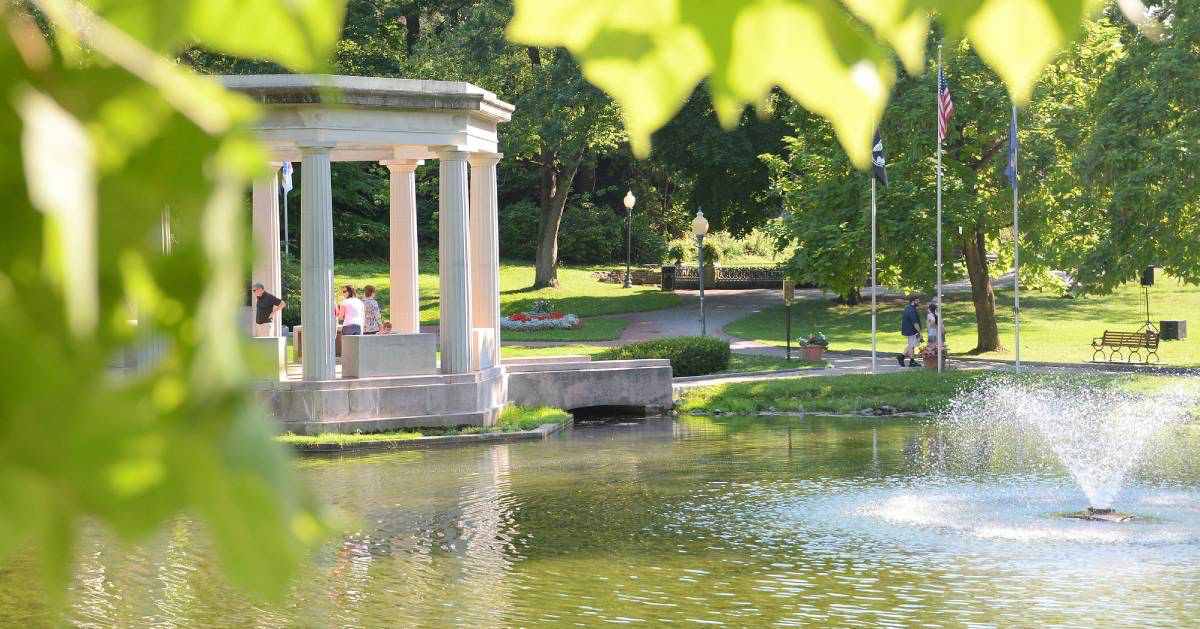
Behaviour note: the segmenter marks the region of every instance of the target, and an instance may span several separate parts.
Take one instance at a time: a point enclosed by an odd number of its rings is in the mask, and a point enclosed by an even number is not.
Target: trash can
[[[661,290],[667,292],[672,292],[675,288],[675,279],[676,267],[672,266],[663,266],[661,269]]]
[[[1186,338],[1187,334],[1185,320],[1164,320],[1160,322],[1160,338],[1163,340],[1181,340]]]

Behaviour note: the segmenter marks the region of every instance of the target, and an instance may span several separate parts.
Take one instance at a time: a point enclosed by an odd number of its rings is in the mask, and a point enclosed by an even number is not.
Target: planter
[[[815,362],[823,360],[823,355],[826,348],[820,345],[806,345],[802,347],[805,360],[811,362]]]

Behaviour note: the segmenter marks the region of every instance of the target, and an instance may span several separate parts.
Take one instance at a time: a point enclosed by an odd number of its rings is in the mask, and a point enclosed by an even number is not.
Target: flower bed
[[[581,327],[581,321],[575,314],[565,314],[560,311],[553,311],[549,312],[520,312],[501,319],[501,328],[506,330],[527,331],[534,331],[552,329],[573,329]]]

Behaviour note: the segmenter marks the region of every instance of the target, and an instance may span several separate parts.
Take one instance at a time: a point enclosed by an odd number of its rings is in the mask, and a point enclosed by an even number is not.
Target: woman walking
[[[940,331],[938,305],[935,301],[928,304],[927,321],[927,334],[930,347],[936,349],[941,342]]]

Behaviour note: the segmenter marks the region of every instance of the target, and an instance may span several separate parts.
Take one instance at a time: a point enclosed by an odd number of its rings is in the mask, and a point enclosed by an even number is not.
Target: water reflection
[[[357,527],[318,552],[284,603],[266,607],[244,599],[225,584],[203,530],[182,520],[150,542],[130,548],[118,545],[100,531],[89,531],[77,565],[69,623],[88,627],[493,626],[702,623],[736,626],[1093,625],[1183,625],[1197,617],[1200,515],[1194,459],[1200,445],[1191,433],[1158,450],[1157,465],[1175,465],[1165,480],[1135,482],[1126,498],[1150,517],[1133,529],[1096,528],[1045,517],[1079,495],[1061,470],[1040,469],[1031,476],[1005,465],[950,468],[939,462],[946,436],[921,421],[865,418],[721,418],[658,421],[574,430],[544,442],[308,460],[298,466],[324,498],[357,517]],[[25,627],[50,624],[43,607],[28,594],[34,569],[18,560],[0,575],[0,625]]]

